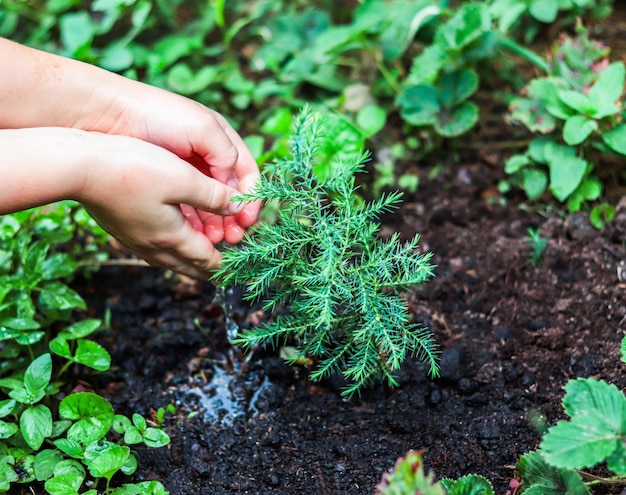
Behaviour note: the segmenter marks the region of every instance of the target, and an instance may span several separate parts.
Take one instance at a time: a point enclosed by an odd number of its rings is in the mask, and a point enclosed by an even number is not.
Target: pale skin
[[[222,115],[187,98],[105,71],[94,66],[32,49],[0,38],[0,175],[3,188],[0,197],[0,215],[65,199],[78,200],[105,229],[151,265],[164,267],[183,274],[206,279],[219,266],[220,254],[214,245],[220,242],[236,243],[242,240],[246,228],[257,220],[260,204],[232,202],[232,198],[251,190],[259,177],[258,166],[240,137]]]

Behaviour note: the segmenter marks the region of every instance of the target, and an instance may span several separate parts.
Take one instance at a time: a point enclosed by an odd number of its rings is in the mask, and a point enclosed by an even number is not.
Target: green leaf
[[[601,134],[603,140],[605,144],[615,152],[622,155],[626,155],[626,124],[622,124],[609,131]]]
[[[440,99],[444,106],[451,107],[463,102],[477,91],[479,82],[479,77],[475,70],[471,69],[465,69],[449,73],[443,74],[440,81],[441,89]]]
[[[434,124],[436,129],[443,137],[455,137],[463,134],[467,132],[478,122],[479,112],[478,106],[472,102],[465,101],[453,110],[451,114],[439,114],[439,121]]]
[[[54,441],[54,445],[60,450],[70,457],[77,459],[81,459],[83,456],[83,448],[80,442],[75,440],[71,440],[66,438],[61,438]]]
[[[532,200],[539,198],[545,192],[548,182],[547,174],[542,170],[536,169],[524,169],[522,172],[521,185],[528,198]]]
[[[626,336],[622,338],[620,349],[621,355],[621,361],[624,363],[626,363]]]
[[[85,462],[91,475],[97,478],[104,478],[109,479],[125,465],[130,454],[130,448],[126,446],[121,446],[105,440],[91,442],[86,448],[84,453],[85,457]]]
[[[614,62],[600,72],[598,78],[587,94],[588,98],[596,110],[594,117],[600,119],[618,112],[619,110],[617,103],[621,97],[624,90],[624,83],[626,75],[626,70],[623,62]]]
[[[23,411],[20,417],[20,430],[25,441],[31,449],[38,450],[41,446],[46,438],[52,435],[52,415],[50,409],[46,406],[42,404],[37,405],[27,408]]]
[[[72,359],[71,350],[69,344],[66,339],[60,336],[58,336],[51,340],[49,344],[49,348],[51,352],[66,359],[70,360]]]
[[[528,165],[533,163],[529,158],[527,154],[516,154],[508,158],[505,163],[505,172],[508,174],[513,174],[517,172]]]
[[[214,66],[210,65],[203,67],[198,71],[194,73],[190,66],[185,63],[178,63],[169,70],[167,76],[167,82],[170,88],[175,91],[184,95],[189,95],[198,93],[204,90],[214,81],[218,74],[218,68]]]
[[[155,481],[144,481],[133,484],[126,484],[112,490],[110,495],[169,495],[162,483]]]
[[[114,417],[114,421],[112,427],[114,431],[122,435],[128,428],[132,426],[130,419],[125,416],[117,413]]]
[[[83,49],[91,44],[95,34],[95,27],[87,11],[81,11],[64,14],[60,19],[61,40],[69,56],[75,56],[80,54]]]
[[[18,430],[18,426],[13,423],[9,423],[0,420],[0,439],[7,439],[14,435]]]
[[[535,495],[589,495],[590,493],[588,489],[580,477],[575,471],[556,468],[548,465],[539,452],[531,452],[522,456],[517,463],[516,467],[522,478],[522,485],[524,494]]]
[[[72,360],[77,363],[84,365],[99,371],[107,371],[110,367],[111,359],[109,353],[99,343],[85,339],[79,339],[77,342],[77,346],[75,354]]]
[[[47,492],[51,495],[77,495],[84,481],[84,477],[74,473],[67,473],[54,476],[46,481],[44,486]]]
[[[404,92],[398,96],[396,103],[400,108],[402,118],[409,123],[416,126],[422,126],[433,125],[437,120],[437,116],[441,108],[439,101],[439,92],[433,85],[421,84],[406,88]]]
[[[570,117],[566,121],[563,130],[563,137],[565,142],[569,145],[578,145],[587,139],[591,133],[598,129],[598,125],[595,120],[591,120],[584,116],[580,115]]]
[[[146,429],[143,435],[143,441],[146,446],[153,448],[159,448],[168,445],[170,442],[170,438],[165,431],[159,428],[150,427]]]
[[[137,460],[135,456],[131,452],[123,466],[120,468],[121,470],[125,475],[129,476],[135,473],[137,468]]]
[[[571,418],[569,422],[562,420],[549,430],[542,440],[540,447],[547,462],[557,467],[575,469],[591,467],[604,461],[615,452],[626,429],[626,397],[617,387],[605,382],[589,378],[572,380],[566,386],[566,395],[563,400],[564,409]]]
[[[38,302],[44,311],[66,310],[79,309],[86,309],[85,303],[80,295],[64,283],[57,281],[53,281],[45,284],[41,290]]]
[[[59,450],[53,449],[46,449],[37,453],[35,457],[34,466],[36,478],[39,481],[44,481],[52,477],[54,474],[56,466],[63,460],[63,455]]]
[[[61,418],[76,421],[70,428],[67,433],[67,438],[82,443],[83,445],[103,438],[112,426],[114,418],[114,412],[110,403],[103,398],[95,394],[87,392],[78,392],[67,397],[62,400],[59,406],[59,414]]]
[[[64,329],[60,334],[67,340],[82,338],[92,334],[100,328],[101,324],[101,320],[97,319],[85,319],[72,324]]]
[[[471,474],[462,477],[456,480],[446,479],[442,479],[441,482],[449,495],[494,495],[493,487],[489,481],[485,478],[483,476]]]
[[[559,8],[558,2],[554,0],[531,0],[528,7],[529,13],[538,21],[549,24],[555,21],[557,17]]]
[[[379,105],[369,104],[360,109],[356,115],[356,124],[366,137],[370,137],[378,133],[385,125],[387,116],[385,110],[378,106]]]
[[[583,180],[587,172],[589,164],[582,158],[575,156],[575,151],[573,148],[559,145],[555,143],[548,142],[544,150],[546,160],[548,164],[550,173],[550,189],[553,195],[560,201],[564,201],[576,190]]]
[[[52,373],[52,363],[50,354],[46,353],[33,360],[26,370],[24,377],[24,385],[26,389],[33,392],[37,392],[45,389],[48,385],[50,381]]]
[[[55,253],[44,260],[41,267],[41,276],[43,280],[52,280],[67,277],[73,274],[77,268],[76,262],[66,253]]]
[[[425,472],[421,456],[416,452],[411,451],[397,461],[392,470],[384,474],[382,480],[377,486],[377,493],[384,495],[410,494],[437,495],[445,495],[446,491],[442,485],[435,482],[433,474]]]
[[[124,434],[124,442],[129,445],[137,444],[142,442],[143,438],[141,433],[138,428],[134,426],[129,426],[126,430]]]
[[[578,91],[572,90],[560,90],[558,93],[559,98],[563,103],[580,113],[592,117],[596,115],[597,108],[587,95]]]

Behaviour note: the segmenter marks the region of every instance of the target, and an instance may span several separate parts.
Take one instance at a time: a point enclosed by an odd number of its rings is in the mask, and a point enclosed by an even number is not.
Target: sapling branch
[[[357,195],[355,174],[362,171],[368,154],[360,154],[352,160],[338,161],[330,167],[318,168],[316,149],[322,137],[320,117],[306,109],[295,119],[293,135],[290,141],[291,157],[270,165],[254,191],[246,195],[247,200],[270,202],[278,204],[278,217],[275,223],[263,223],[253,227],[242,243],[226,249],[216,279],[220,285],[243,285],[246,289],[246,300],[261,303],[265,311],[273,312],[280,307],[285,308],[268,323],[239,334],[235,342],[247,348],[257,345],[281,346],[291,341],[297,345],[297,352],[290,357],[290,361],[313,359],[311,379],[318,380],[340,371],[348,383],[344,395],[356,394],[365,386],[384,380],[390,385],[397,385],[394,375],[408,355],[413,355],[429,364],[431,376],[438,373],[438,351],[431,333],[412,322],[402,291],[413,290],[432,277],[431,255],[418,253],[419,235],[403,244],[397,234],[385,241],[378,237],[380,216],[397,208],[402,194],[392,193],[373,201],[365,201]]]

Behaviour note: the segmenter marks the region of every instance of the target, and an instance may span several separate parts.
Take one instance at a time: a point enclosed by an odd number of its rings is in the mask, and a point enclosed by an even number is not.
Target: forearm
[[[115,120],[117,109],[115,102],[117,94],[121,94],[126,80],[120,76],[88,64],[23,46],[0,37],[0,129],[34,127],[70,127],[88,130],[97,130],[99,123]]]
[[[29,129],[0,129],[0,180],[3,186],[0,195],[0,215],[65,199],[77,199],[85,183],[88,164],[93,162],[94,156],[93,136],[86,132],[74,130],[54,128],[33,128]]]

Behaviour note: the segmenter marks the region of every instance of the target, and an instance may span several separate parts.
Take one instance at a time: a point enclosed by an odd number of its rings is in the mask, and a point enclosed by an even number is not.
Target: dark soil
[[[623,387],[626,382],[618,348],[626,326],[626,203],[616,195],[609,199],[619,208],[615,221],[603,232],[591,228],[586,214],[564,215],[548,208],[538,211],[519,207],[518,197],[506,204],[494,191],[503,171],[484,160],[443,169],[433,180],[426,177],[427,169],[416,171],[424,176],[417,194],[406,197],[399,212],[383,220],[383,234],[399,231],[407,238],[421,232],[423,250],[433,251],[437,277],[408,297],[415,318],[431,328],[441,346],[441,378],[431,380],[420,363],[409,359],[399,375],[400,386],[392,390],[381,385],[352,400],[342,399],[339,379],[315,384],[308,382],[306,368],[287,367],[274,350],[258,350],[246,356],[229,345],[226,335],[227,322],[222,306],[214,301],[214,287],[166,275],[160,270],[134,267],[105,267],[91,281],[87,296],[96,316],[110,308],[110,327],[99,338],[112,354],[114,370],[98,378],[96,390],[111,400],[118,412],[150,414],[173,403],[177,413],[166,416],[165,426],[172,439],[170,447],[139,451],[138,479],[160,479],[172,495],[225,494],[372,494],[384,471],[410,449],[422,451],[427,466],[438,478],[477,473],[490,479],[497,494],[505,495],[519,456],[538,447],[540,429],[562,417],[562,387],[572,378],[594,376]],[[232,318],[244,329],[265,316],[231,294]],[[549,241],[540,266],[529,263],[528,228],[538,229]]]

